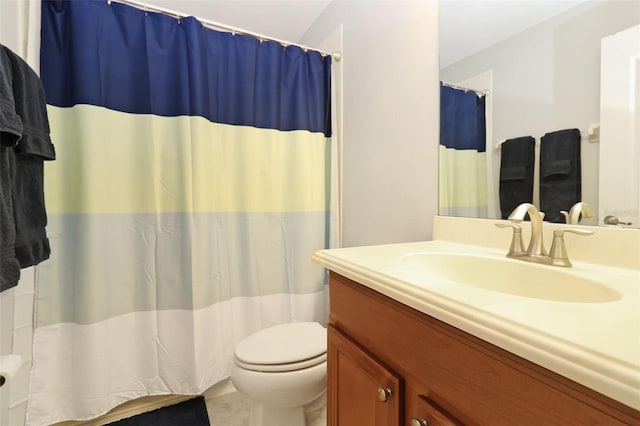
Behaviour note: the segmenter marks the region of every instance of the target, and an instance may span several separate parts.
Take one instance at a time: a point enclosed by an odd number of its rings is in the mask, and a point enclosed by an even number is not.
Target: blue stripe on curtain
[[[486,141],[485,96],[478,96],[474,90],[466,91],[447,86],[441,83],[441,96],[440,101],[441,105],[440,126],[440,144],[446,147],[461,150],[474,150],[480,152],[486,152]]]
[[[107,4],[106,0],[91,0],[75,1],[51,0],[43,2],[41,64],[43,82],[49,104],[64,107],[80,104],[90,104],[130,113],[175,116],[183,115],[200,116],[219,123],[285,130],[307,130],[331,135],[330,73],[331,57],[294,46],[285,47],[274,41],[258,41],[255,37],[208,30],[194,17],[182,18],[178,26],[174,17],[149,13],[118,3]],[[73,34],[64,30],[73,21]],[[94,80],[97,75],[104,84],[96,85]],[[104,57],[118,58],[114,61],[104,62]]]

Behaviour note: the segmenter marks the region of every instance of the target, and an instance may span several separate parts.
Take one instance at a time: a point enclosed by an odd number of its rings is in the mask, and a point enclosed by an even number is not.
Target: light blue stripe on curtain
[[[327,247],[329,239],[330,101],[330,59],[314,52],[205,29],[195,18],[176,19],[101,0],[42,1],[41,75],[48,99],[52,136],[60,162],[44,171],[52,256],[39,268],[36,280],[36,323],[27,425],[37,425],[95,417],[130,399],[147,395],[200,393],[230,373],[235,342],[258,329],[286,321],[327,321],[323,270],[309,260],[314,251]]]
[[[56,261],[43,263],[39,269],[40,276],[53,278],[39,289],[38,327],[67,322],[91,324],[122,314],[160,309],[199,309],[231,298],[284,293],[312,293],[318,291],[323,277],[307,255],[324,245],[324,233],[313,232],[315,238],[308,238],[309,229],[324,230],[326,226],[325,212],[305,213],[288,212],[267,214],[257,213],[181,213],[120,215],[104,214],[80,215],[51,215],[49,236],[57,254]],[[75,281],[84,284],[79,288],[65,284]],[[243,267],[230,267],[243,258]]]

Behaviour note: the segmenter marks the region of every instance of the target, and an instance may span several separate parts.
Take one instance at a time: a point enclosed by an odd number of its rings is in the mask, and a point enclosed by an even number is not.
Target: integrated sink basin
[[[619,300],[622,295],[607,285],[560,268],[529,263],[511,259],[466,254],[433,252],[421,252],[404,255],[401,267],[404,274],[415,276],[421,275],[431,280],[441,280],[474,287],[485,290],[523,297],[562,302],[585,303],[604,303]]]

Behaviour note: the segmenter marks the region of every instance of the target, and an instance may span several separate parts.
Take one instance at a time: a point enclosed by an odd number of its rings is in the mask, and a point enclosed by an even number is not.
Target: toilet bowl
[[[251,426],[305,426],[305,407],[318,408],[326,396],[326,329],[316,322],[302,322],[277,325],[257,332],[245,338],[236,345],[234,363],[231,373],[231,379],[236,389],[249,398],[251,407],[250,422]]]

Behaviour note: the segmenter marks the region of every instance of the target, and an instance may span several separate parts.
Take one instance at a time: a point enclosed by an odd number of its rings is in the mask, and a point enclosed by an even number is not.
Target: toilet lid
[[[245,338],[236,345],[235,355],[237,360],[244,364],[263,365],[289,364],[320,357],[326,353],[327,343],[326,329],[318,323],[312,322],[300,322],[283,324],[267,328],[257,332]]]
[[[281,364],[254,364],[242,362],[236,357],[234,361],[236,365],[246,370],[262,372],[288,372],[311,368],[326,362],[327,354],[323,352],[320,356],[298,362]]]

